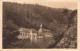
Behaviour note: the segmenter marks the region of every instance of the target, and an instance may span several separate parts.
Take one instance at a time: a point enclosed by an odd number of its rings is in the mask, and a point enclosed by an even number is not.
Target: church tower
[[[40,26],[39,32],[42,32],[42,23]]]

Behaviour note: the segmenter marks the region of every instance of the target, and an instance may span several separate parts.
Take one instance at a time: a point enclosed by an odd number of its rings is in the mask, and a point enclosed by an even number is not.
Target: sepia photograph
[[[77,3],[78,2],[37,2],[39,1],[33,2],[20,1],[14,0],[7,0],[2,2],[2,48],[5,49],[77,49],[77,16],[78,18],[77,13],[78,8]]]

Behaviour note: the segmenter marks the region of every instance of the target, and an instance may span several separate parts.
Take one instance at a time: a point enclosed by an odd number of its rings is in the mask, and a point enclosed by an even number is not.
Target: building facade
[[[33,42],[38,43],[38,42],[43,43],[44,36],[45,37],[52,37],[52,32],[51,34],[50,30],[44,29],[43,30],[42,25],[41,23],[40,28],[37,32],[35,29],[31,29],[23,28],[21,27],[19,30],[20,33],[18,37],[20,39],[30,39],[31,43]]]

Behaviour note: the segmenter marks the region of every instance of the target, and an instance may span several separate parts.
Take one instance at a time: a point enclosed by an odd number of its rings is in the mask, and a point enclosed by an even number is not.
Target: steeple
[[[42,23],[40,26],[40,29],[42,29]]]
[[[41,33],[42,31],[42,23],[40,26],[39,32]]]

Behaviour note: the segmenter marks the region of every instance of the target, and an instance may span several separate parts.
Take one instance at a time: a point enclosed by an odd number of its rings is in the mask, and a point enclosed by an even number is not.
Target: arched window
[[[20,34],[22,37],[22,32]]]

